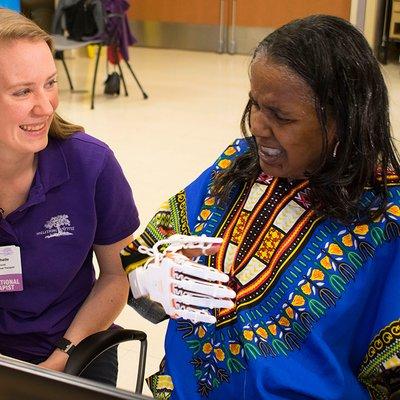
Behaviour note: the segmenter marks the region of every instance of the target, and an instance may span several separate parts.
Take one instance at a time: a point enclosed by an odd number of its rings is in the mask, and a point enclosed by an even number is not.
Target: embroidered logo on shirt
[[[75,230],[73,226],[72,227],[68,215],[64,214],[60,214],[53,217],[44,224],[44,228],[47,229],[43,231],[37,232],[37,235],[46,235],[45,238],[50,238],[54,237],[67,236],[74,235],[70,232]]]

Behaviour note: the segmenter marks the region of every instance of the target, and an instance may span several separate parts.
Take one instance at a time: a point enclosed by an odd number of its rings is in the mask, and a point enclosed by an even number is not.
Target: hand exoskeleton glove
[[[183,249],[201,249],[203,254],[214,244],[220,244],[222,239],[203,236],[195,236],[173,235],[167,239],[157,242],[152,249],[142,246],[138,248],[140,252],[151,256],[145,266],[134,270],[129,275],[130,284],[134,298],[146,296],[162,305],[166,313],[173,318],[182,318],[197,322],[216,323],[216,318],[207,310],[217,308],[230,308],[234,305],[231,299],[236,296],[234,291],[221,284],[228,281],[228,275],[213,268],[202,265],[177,252]],[[159,252],[159,246],[168,245],[163,252]]]

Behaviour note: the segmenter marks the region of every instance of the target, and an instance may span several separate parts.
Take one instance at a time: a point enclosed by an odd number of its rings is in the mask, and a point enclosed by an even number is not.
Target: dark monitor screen
[[[0,400],[103,400],[126,399],[132,400],[139,399],[145,400],[151,398],[141,395],[137,395],[127,391],[112,388],[108,386],[84,379],[62,373],[51,371],[23,362],[6,357],[0,355]]]

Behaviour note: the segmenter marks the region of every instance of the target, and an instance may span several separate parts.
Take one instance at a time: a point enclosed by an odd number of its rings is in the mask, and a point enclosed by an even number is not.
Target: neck
[[[9,181],[13,180],[22,176],[26,174],[31,174],[35,172],[37,163],[35,154],[30,154],[28,155],[17,156],[11,157],[0,157],[1,163],[2,165],[0,169],[0,181]]]

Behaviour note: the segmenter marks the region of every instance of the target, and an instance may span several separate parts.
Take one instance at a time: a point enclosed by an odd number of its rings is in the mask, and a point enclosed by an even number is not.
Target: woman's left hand
[[[38,366],[43,368],[61,372],[63,372],[65,368],[66,363],[68,359],[68,355],[59,350],[55,350],[45,361],[39,364],[38,365]]]
[[[77,344],[83,339],[92,334],[109,328],[126,303],[128,298],[129,282],[121,264],[119,253],[121,249],[129,244],[133,240],[131,235],[118,242],[108,245],[94,245],[94,249],[97,257],[100,271],[100,275],[95,284],[91,292],[79,310],[64,336],[73,343]],[[55,349],[46,360],[37,366],[56,371],[64,371],[66,363],[69,356],[58,349]]]

